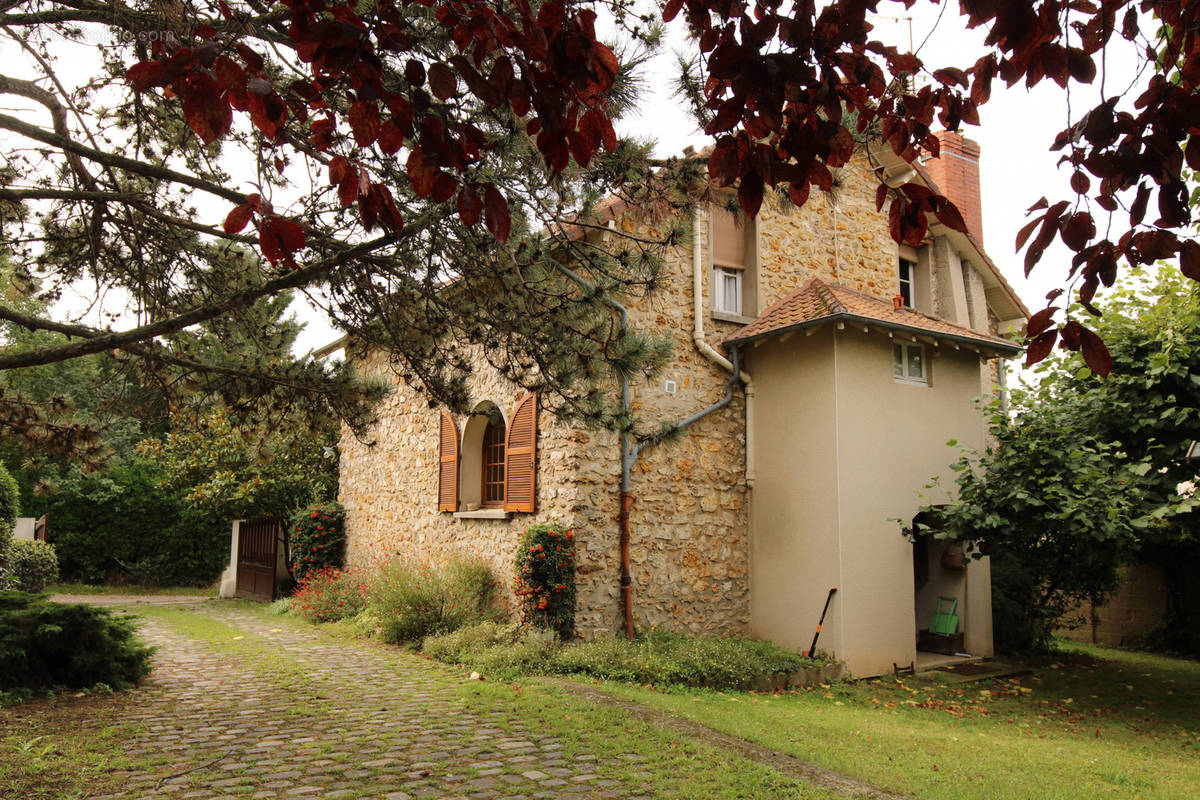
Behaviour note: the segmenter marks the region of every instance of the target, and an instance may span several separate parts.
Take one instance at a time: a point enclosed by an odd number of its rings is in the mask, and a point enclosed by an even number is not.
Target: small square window
[[[738,314],[742,313],[741,291],[742,287],[742,270],[719,267],[714,270],[714,310],[725,313]]]
[[[927,379],[923,346],[915,343],[893,343],[893,375],[896,380],[912,383],[927,384]]]

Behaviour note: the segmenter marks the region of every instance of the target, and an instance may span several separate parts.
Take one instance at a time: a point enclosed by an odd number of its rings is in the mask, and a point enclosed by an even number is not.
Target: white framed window
[[[716,267],[714,271],[714,311],[740,315],[742,311],[742,270],[724,267]]]
[[[923,345],[916,343],[907,343],[893,342],[893,377],[898,381],[923,385],[928,383],[926,362]]]
[[[899,292],[905,307],[910,308],[914,308],[915,284],[915,278],[916,264],[902,257],[898,260],[898,270]]]

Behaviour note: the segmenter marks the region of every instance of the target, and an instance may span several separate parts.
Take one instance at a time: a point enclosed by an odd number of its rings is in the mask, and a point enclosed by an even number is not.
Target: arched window
[[[508,424],[497,405],[489,401],[479,403],[465,422],[460,442],[456,421],[448,411],[440,412],[440,444],[438,488],[438,510],[463,514],[488,509],[490,513],[498,509],[508,512],[534,512],[536,499],[537,395],[527,392],[513,407]]]
[[[482,508],[500,508],[504,507],[505,489],[505,448],[506,430],[503,422],[489,422],[483,435],[481,458],[482,485],[481,490]]]

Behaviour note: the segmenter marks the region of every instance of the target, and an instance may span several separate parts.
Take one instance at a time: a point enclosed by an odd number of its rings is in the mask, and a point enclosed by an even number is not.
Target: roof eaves
[[[760,332],[744,337],[726,339],[721,345],[726,348],[736,345],[751,343],[773,336],[779,336],[835,322],[846,322],[860,324],[881,329],[906,333],[916,337],[925,337],[995,352],[998,356],[1013,357],[1022,352],[1023,348],[1013,343],[1006,344],[991,338],[986,339],[907,325],[843,311],[818,318]]]

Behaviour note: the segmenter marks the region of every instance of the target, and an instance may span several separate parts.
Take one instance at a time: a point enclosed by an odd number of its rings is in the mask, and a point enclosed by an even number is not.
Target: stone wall
[[[1083,625],[1061,631],[1067,638],[1108,645],[1138,645],[1146,634],[1161,626],[1167,609],[1167,586],[1160,569],[1148,563],[1122,567],[1120,586],[1109,601],[1101,606],[1081,605],[1066,614],[1065,619],[1083,619]]]

